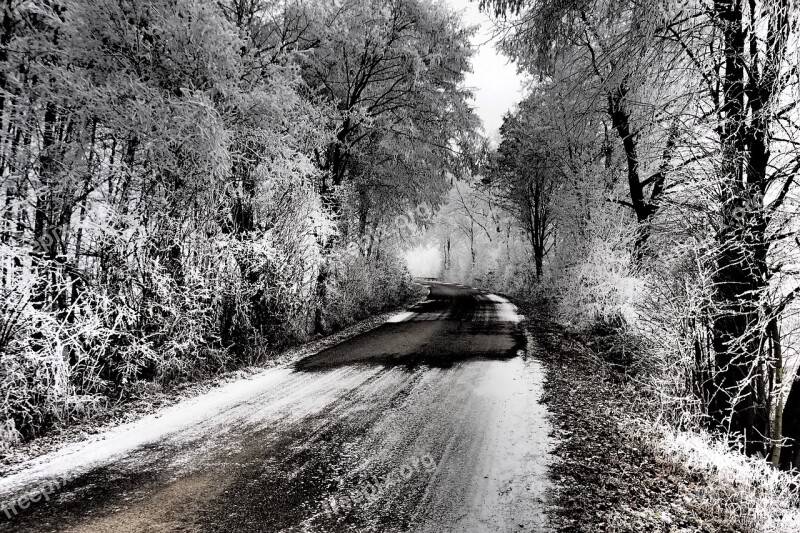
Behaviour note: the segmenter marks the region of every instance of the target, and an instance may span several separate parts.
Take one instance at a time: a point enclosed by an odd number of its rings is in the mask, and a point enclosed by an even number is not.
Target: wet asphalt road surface
[[[35,463],[26,470],[0,481],[0,494],[41,494],[41,487],[69,472],[75,478],[46,490],[47,495],[10,518],[0,514],[0,531],[139,532],[317,532],[364,531],[476,532],[547,531],[544,513],[549,439],[545,409],[538,403],[543,378],[539,365],[525,354],[525,340],[512,306],[497,296],[455,285],[432,284],[428,299],[378,328],[287,367],[271,369],[251,379],[223,387],[218,394],[175,408]]]

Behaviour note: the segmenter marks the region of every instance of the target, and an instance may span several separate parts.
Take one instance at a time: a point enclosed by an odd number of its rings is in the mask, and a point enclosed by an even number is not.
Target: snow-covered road
[[[0,480],[0,501],[17,501],[27,495],[26,506],[0,525],[0,531],[146,532],[353,531],[543,531],[549,427],[540,403],[542,373],[537,363],[524,354],[525,343],[514,307],[502,298],[455,285],[433,284],[429,299],[374,330],[305,359],[291,367],[275,368],[236,382],[26,464],[17,473]]]

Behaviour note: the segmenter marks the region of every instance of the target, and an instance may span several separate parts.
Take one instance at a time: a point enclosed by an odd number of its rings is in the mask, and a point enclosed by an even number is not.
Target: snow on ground
[[[181,401],[167,408],[163,408],[138,420],[109,428],[89,438],[52,447],[52,451],[4,468],[4,475],[0,480],[0,503],[27,492],[60,483],[66,478],[73,478],[96,468],[112,464],[134,455],[135,451],[171,436],[175,439],[193,439],[197,441],[197,454],[203,449],[203,434],[226,433],[230,424],[231,413],[241,404],[256,399],[262,404],[271,400],[262,396],[272,390],[275,398],[274,409],[285,408],[289,400],[285,388],[294,386],[297,390],[293,398],[297,403],[301,394],[314,394],[320,401],[313,405],[309,403],[295,414],[299,417],[323,406],[333,396],[305,389],[297,384],[297,379],[287,379],[292,373],[291,363],[299,359],[376,327],[398,315],[390,312],[367,319],[331,336],[289,350],[279,358],[280,364],[243,379],[234,379],[207,393]],[[353,386],[353,375],[334,388]],[[263,421],[263,412],[253,418]],[[242,416],[246,413],[237,412],[235,416]],[[335,372],[332,380],[339,379]],[[355,381],[360,382],[363,376]]]
[[[517,307],[508,300],[500,296],[493,294],[487,294],[488,299],[496,303],[496,310],[497,318],[502,321],[518,323],[525,317],[517,313]]]
[[[247,379],[231,382],[205,395],[187,400],[133,422],[116,427],[84,441],[67,445],[52,452],[19,465],[13,474],[0,479],[0,501],[6,501],[26,492],[48,484],[56,479],[71,478],[101,467],[124,460],[147,445],[166,440],[176,442],[196,442],[198,454],[210,438],[226,434],[233,427],[282,421],[289,417],[297,419],[319,411],[342,394],[343,389],[357,388],[379,370],[353,372],[343,368],[329,373],[323,379],[305,380],[305,376],[285,366],[266,370]],[[138,457],[144,461],[148,460],[146,451]]]
[[[408,320],[416,314],[410,310],[405,312],[399,313],[391,317],[386,321],[389,323],[397,323],[402,322]]]

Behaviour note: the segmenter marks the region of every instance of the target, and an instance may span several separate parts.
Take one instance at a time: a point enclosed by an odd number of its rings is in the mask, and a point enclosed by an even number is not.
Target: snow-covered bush
[[[392,256],[382,256],[378,259],[365,257],[359,254],[342,253],[336,256],[332,262],[326,282],[324,308],[324,328],[329,331],[337,330],[357,320],[401,302],[410,297],[412,288],[411,277],[405,265],[398,259]]]
[[[47,290],[65,294],[72,291],[77,280],[66,277],[59,265],[48,265],[39,273],[42,277],[4,290],[3,301],[0,305],[0,327],[4,332],[0,355],[0,416],[7,420],[13,420],[16,427],[25,437],[54,423],[85,415],[90,410],[103,404],[103,398],[119,390],[119,385],[137,377],[139,369],[155,360],[155,354],[147,341],[143,340],[129,327],[134,318],[129,308],[91,287],[84,286],[65,308],[54,310],[43,305],[34,292],[32,282],[36,282],[36,290],[41,291],[42,278],[47,279]]]
[[[620,325],[634,321],[636,316],[635,306],[642,288],[642,281],[631,274],[630,253],[624,244],[607,240],[593,239],[589,244],[585,254],[585,259],[572,266],[565,267],[558,277],[552,278],[550,287],[559,295],[557,311],[561,318],[573,327],[580,329],[586,329],[599,322]]]
[[[708,378],[701,373],[707,370],[703,364],[711,357],[711,340],[709,336],[711,316],[709,312],[712,292],[712,284],[702,264],[702,254],[695,244],[672,248],[668,254],[659,254],[648,274],[637,308],[639,318],[633,325],[633,332],[647,341],[648,350],[641,354],[646,360],[649,371],[647,388],[661,405],[660,414],[673,422],[679,427],[698,427],[708,391],[700,385]]]
[[[731,449],[724,439],[717,438],[704,431],[677,431],[673,425],[642,425],[629,426],[631,432],[651,436],[650,445],[655,453],[667,461],[680,464],[692,471],[703,474],[719,482],[702,485],[704,499],[698,504],[712,508],[724,508],[742,530],[769,533],[781,533],[800,530],[800,502],[796,488],[800,482],[800,476],[797,472],[789,473],[772,468],[768,463],[757,457],[748,457]]]

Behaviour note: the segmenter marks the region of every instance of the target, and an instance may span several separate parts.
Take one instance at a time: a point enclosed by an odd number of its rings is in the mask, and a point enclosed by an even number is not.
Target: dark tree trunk
[[[623,83],[612,93],[608,94],[608,113],[612,121],[613,126],[622,142],[627,165],[627,178],[631,203],[633,207],[638,222],[642,223],[648,220],[648,210],[639,176],[639,166],[637,150],[637,141],[635,135],[631,130],[629,113],[625,107],[625,101],[628,91],[627,86]]]
[[[656,211],[655,197],[648,202],[645,197],[644,186],[640,178],[636,133],[631,130],[630,115],[624,103],[629,90],[624,80],[614,91],[608,94],[608,112],[614,128],[622,142],[627,166],[627,179],[631,205],[634,211],[638,224],[634,241],[633,254],[634,263],[639,264],[643,261],[645,247],[650,235],[649,223]]]
[[[2,25],[0,32],[0,127],[2,127],[2,120],[5,108],[5,103],[7,84],[7,71],[8,49],[13,33],[14,27],[16,22],[13,16],[15,10],[13,0],[5,0],[3,7]]]
[[[762,75],[755,61],[744,69],[746,37],[740,0],[716,0],[714,7],[724,43],[725,69],[721,87],[720,121],[722,194],[721,227],[717,234],[718,246],[714,276],[718,313],[713,324],[713,342],[717,374],[714,379],[717,391],[712,400],[710,413],[717,426],[745,436],[747,453],[765,453],[770,434],[768,384],[764,371],[766,363],[762,347],[768,345],[767,332],[758,326],[762,309],[760,299],[769,284],[770,274],[767,261],[770,242],[767,235],[768,215],[762,201],[768,186],[767,170],[769,162],[769,117],[763,112],[776,90],[775,75],[785,43],[779,42],[786,29],[786,19],[776,20],[768,33],[767,53]],[[794,431],[791,419],[783,431]]]
[[[786,470],[800,466],[800,380],[795,380],[793,383],[785,403],[782,419],[783,436],[786,440],[786,446],[781,450],[780,457],[780,468]]]

